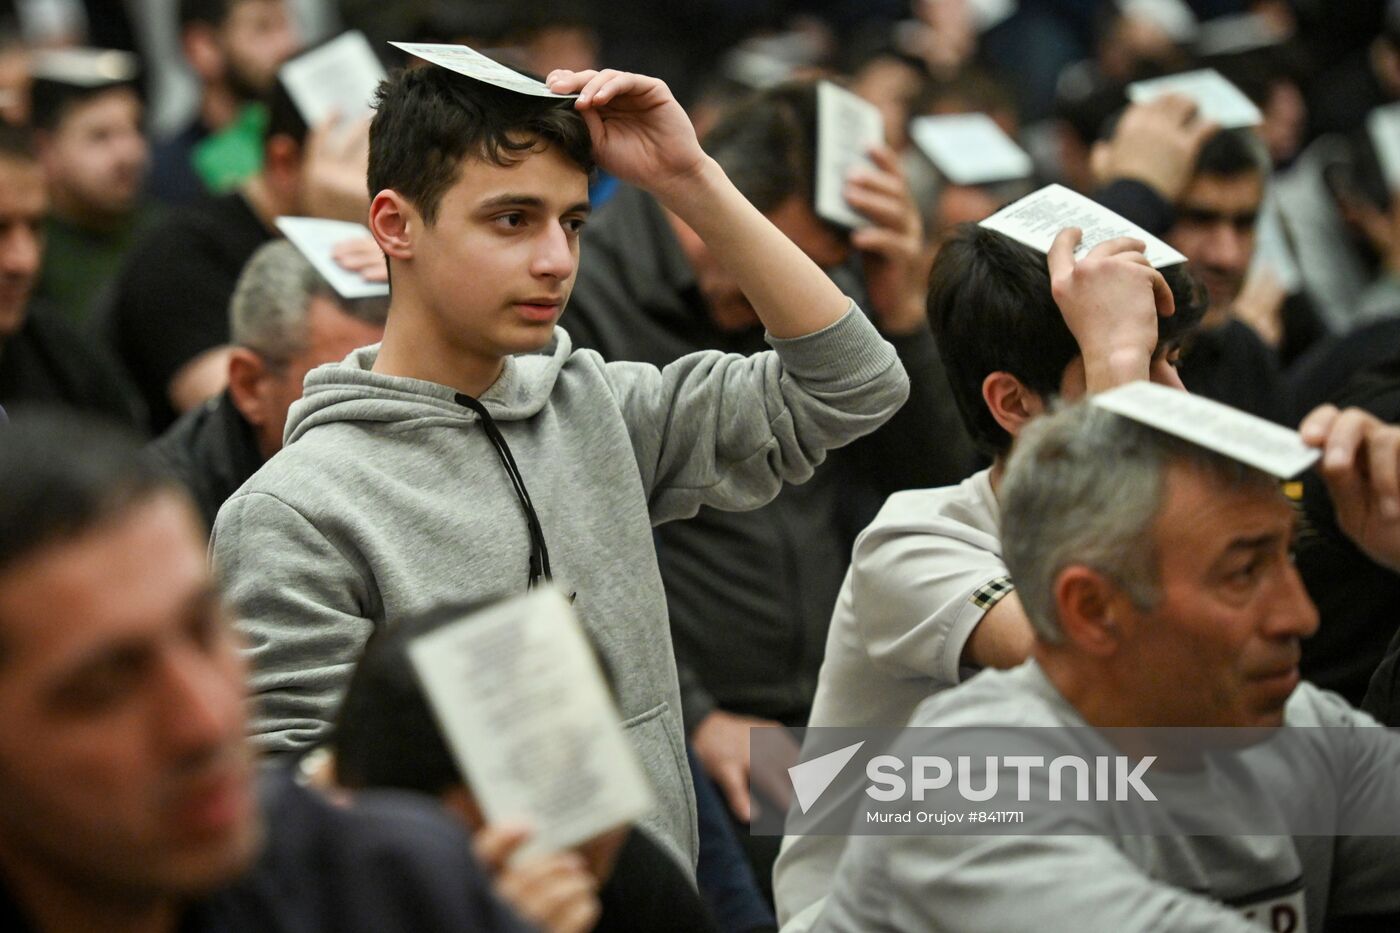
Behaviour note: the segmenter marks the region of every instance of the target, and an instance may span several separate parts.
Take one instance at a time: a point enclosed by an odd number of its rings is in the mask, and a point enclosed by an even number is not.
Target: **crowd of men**
[[[1400,832],[1354,833],[1377,799],[1400,805],[1400,742],[1376,724],[1400,725],[1400,32],[1400,2],[1284,0],[933,0],[798,4],[361,3],[356,0],[17,1],[0,3],[0,919],[21,930],[1048,930],[1393,929],[1400,920]],[[759,814],[793,807],[792,782],[753,759],[751,729],[807,727],[803,759],[826,753],[822,729],[973,726],[1324,728],[1295,763],[1338,830],[1296,836],[1102,822],[1012,835],[753,833]],[[566,593],[609,678],[617,715],[656,801],[646,816],[562,852],[531,847],[533,827],[493,823],[461,770],[408,659],[441,606],[483,605],[545,584]],[[1139,381],[1203,396],[1293,430],[1322,457],[1291,481],[1091,403]],[[285,67],[343,29],[361,29],[386,68],[370,117],[307,118]],[[834,223],[818,205],[820,82],[840,83],[879,108],[885,133],[840,189],[859,226]],[[1050,181],[1084,194],[1142,232],[1090,244],[1067,226],[1044,252],[979,223]],[[1028,171],[964,184],[918,140],[920,119],[981,113],[1030,154]],[[1259,108],[1256,126],[1224,128],[1187,95],[1132,101],[1132,82],[1212,67]],[[556,96],[526,95],[400,54],[388,40],[464,43],[541,80]],[[329,258],[367,289],[349,292],[276,223],[286,216],[363,224]],[[1276,803],[1290,791],[1228,777],[1233,792]],[[1186,258],[1158,269],[1147,260],[1155,237]]]

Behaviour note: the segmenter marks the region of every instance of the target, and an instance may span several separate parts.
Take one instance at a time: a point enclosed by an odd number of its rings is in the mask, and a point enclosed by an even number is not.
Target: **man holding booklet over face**
[[[689,120],[661,81],[621,72],[555,72],[544,87],[460,47],[408,47],[438,65],[395,75],[382,86],[371,132],[369,227],[388,259],[392,292],[384,341],[312,373],[288,418],[286,446],[220,511],[211,548],[249,643],[258,742],[270,752],[294,752],[321,740],[366,640],[377,627],[442,603],[515,592],[552,580],[567,596],[618,677],[619,705],[629,739],[655,792],[657,807],[641,821],[682,864],[693,866],[696,835],[665,602],[652,542],[652,524],[691,515],[704,504],[743,510],[770,500],[785,482],[805,481],[828,451],[876,428],[904,402],[908,382],[893,350],[821,270],[749,204],[699,146]],[[650,192],[694,229],[738,281],[767,329],[772,350],[747,357],[711,352],[692,354],[666,367],[604,362],[556,328],[577,272],[580,231],[588,217],[587,183],[593,163]]]

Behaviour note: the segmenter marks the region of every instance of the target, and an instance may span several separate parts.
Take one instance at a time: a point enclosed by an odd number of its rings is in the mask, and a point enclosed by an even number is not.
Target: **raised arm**
[[[576,105],[590,128],[597,163],[610,173],[649,192],[699,234],[712,254],[735,278],[770,334],[779,338],[799,337],[819,331],[841,318],[852,304],[823,271],[743,197],[716,163],[701,148],[690,120],[664,83],[657,79],[613,70],[574,72],[562,70],[549,74],[548,86],[557,93],[579,93]]]

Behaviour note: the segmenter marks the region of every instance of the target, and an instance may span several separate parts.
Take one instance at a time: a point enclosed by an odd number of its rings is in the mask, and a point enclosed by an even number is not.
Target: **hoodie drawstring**
[[[548,551],[541,525],[520,471],[506,441],[494,420],[479,400],[463,393],[456,393],[455,402],[471,410],[478,416],[487,435],[491,441],[509,477],[525,515],[531,543],[529,566],[528,588],[533,589],[542,581],[546,582],[553,581]]]

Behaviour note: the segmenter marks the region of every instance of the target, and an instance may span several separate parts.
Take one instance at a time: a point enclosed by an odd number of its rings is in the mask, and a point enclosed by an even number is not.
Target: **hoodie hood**
[[[456,389],[428,381],[372,372],[380,347],[379,343],[355,350],[341,362],[323,365],[312,370],[305,379],[303,397],[290,407],[283,440],[287,444],[293,443],[314,427],[333,422],[421,422],[423,426],[474,421],[478,416],[456,401]],[[501,375],[479,399],[493,418],[499,421],[525,420],[537,414],[549,399],[561,370],[573,349],[569,336],[562,328],[555,327],[551,344],[539,353],[506,357]]]

